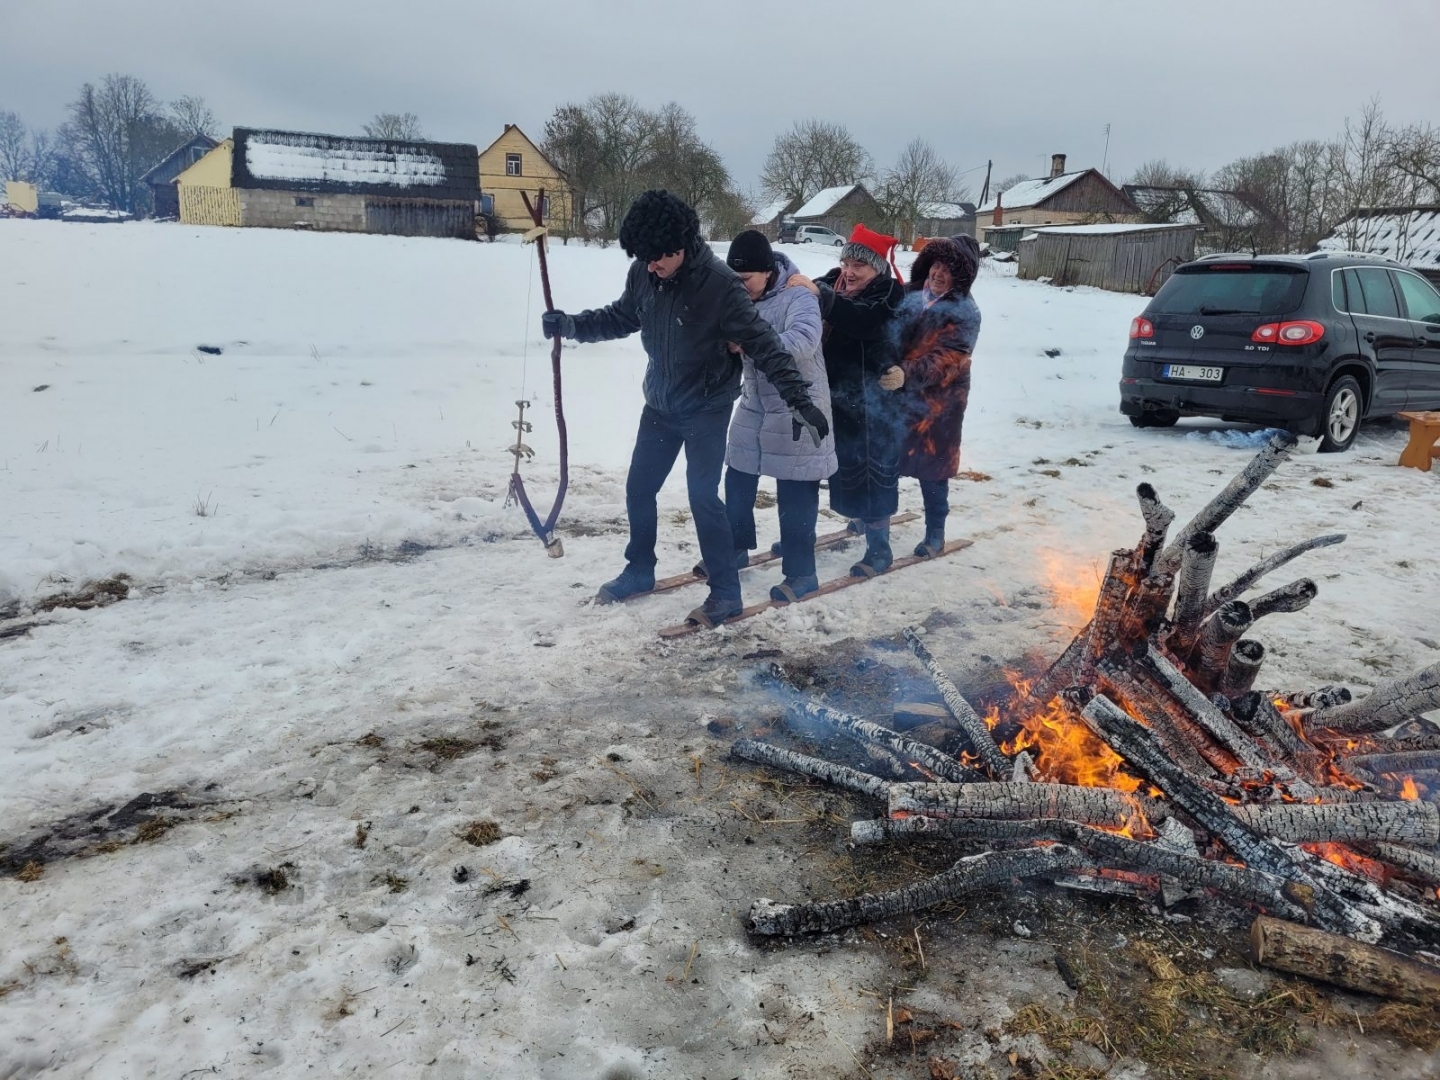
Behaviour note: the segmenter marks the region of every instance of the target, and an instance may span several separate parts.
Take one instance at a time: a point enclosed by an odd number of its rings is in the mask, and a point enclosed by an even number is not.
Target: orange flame
[[[1301,844],[1303,849],[1357,875],[1366,877],[1383,884],[1389,879],[1389,871],[1384,864],[1361,855],[1342,843]]]
[[[1044,578],[1052,596],[1056,614],[1066,626],[1077,630],[1090,621],[1099,597],[1101,577],[1096,566],[1084,563],[1072,556],[1053,550],[1044,550],[1038,553],[1043,565]]]
[[[1411,801],[1418,801],[1420,797],[1418,788],[1413,778],[1406,776],[1404,780],[1399,795],[1402,800]]]
[[[1022,731],[1002,745],[1002,752],[1012,756],[1022,751],[1031,751],[1041,777],[1046,781],[1091,787],[1107,787],[1130,793],[1139,791],[1142,781],[1124,771],[1124,761],[1074,716],[1061,698],[1056,697],[1025,718]],[[1013,673],[1007,673],[1016,689],[1017,696],[1025,696],[1029,685]],[[993,729],[995,720],[987,719]]]

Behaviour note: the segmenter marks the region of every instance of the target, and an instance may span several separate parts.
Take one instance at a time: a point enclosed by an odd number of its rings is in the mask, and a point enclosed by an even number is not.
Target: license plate
[[[1162,371],[1162,377],[1172,379],[1217,382],[1223,380],[1224,369],[1220,367],[1189,365],[1167,364]]]

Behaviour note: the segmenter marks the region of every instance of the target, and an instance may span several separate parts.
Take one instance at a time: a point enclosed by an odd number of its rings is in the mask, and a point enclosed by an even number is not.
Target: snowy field
[[[0,1078],[395,1074],[432,1077],[894,1077],[925,1074],[865,1053],[885,1031],[876,991],[897,981],[890,954],[867,938],[832,948],[756,949],[739,922],[753,897],[834,896],[843,886],[812,873],[813,840],[749,770],[732,768],[707,724],[746,729],[775,714],[748,679],[761,649],[799,658],[857,647],[931,618],[932,651],[956,673],[1056,650],[1083,617],[1063,597],[1093,587],[1106,554],[1140,535],[1133,487],[1147,480],[1184,519],[1248,460],[1264,433],[1203,420],[1138,432],[1116,410],[1125,331],[1144,298],[1022,282],[986,265],[974,291],[984,313],[961,465],[984,477],[953,484],[951,530],[976,542],[951,558],[668,646],[654,636],[704,598],[695,588],[613,608],[585,602],[623,564],[625,478],[645,362],[637,339],[564,351],[572,477],[561,524],[566,557],[550,560],[505,497],[517,398],[534,399],[527,485],[543,515],[556,487],[555,426],[533,251],[520,245],[145,225],[0,222],[0,612],[40,625],[0,643],[0,839],[15,850],[62,823],[79,857],[50,862],[36,880],[0,879],[5,930],[0,972]],[[1341,530],[1350,539],[1296,563],[1322,590],[1306,615],[1265,621],[1268,685],[1366,685],[1435,661],[1440,474],[1396,468],[1402,425],[1367,424],[1348,455],[1295,455],[1221,532],[1220,579],[1300,537]],[[985,1062],[1016,999],[1065,999],[1043,940],[992,943],[966,960],[977,981],[959,1003],[925,991],[955,1017],[959,1056]],[[550,254],[556,302],[571,311],[613,300],[626,272],[622,252],[571,245]],[[84,843],[86,816],[145,794],[165,794],[161,830]],[[697,557],[679,468],[662,495],[660,574],[686,570]],[[103,609],[31,612],[46,596],[129,574],[130,598]],[[803,271],[822,273],[834,254],[788,247]],[[475,847],[461,835],[477,820],[497,823],[499,840]],[[744,577],[747,602],[764,597],[777,568]],[[821,578],[843,574],[854,552],[821,555]],[[1386,1076],[1425,1075],[1419,1057],[1398,1055]],[[919,540],[919,524],[897,528],[897,549]],[[902,490],[902,509],[921,509],[914,486]],[[762,513],[762,543],[779,531]]]

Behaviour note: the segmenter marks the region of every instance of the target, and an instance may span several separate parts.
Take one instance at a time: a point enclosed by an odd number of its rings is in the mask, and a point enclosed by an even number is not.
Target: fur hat
[[[889,273],[891,267],[887,263],[887,258],[893,259],[893,252],[898,242],[896,238],[876,232],[868,228],[862,223],[855,226],[847,243],[841,248],[839,257],[843,260],[848,259],[865,263],[882,275]]]
[[[916,258],[910,270],[910,289],[917,290],[924,286],[932,265],[938,263],[949,270],[953,280],[952,291],[962,296],[969,295],[978,271],[978,263],[968,246],[954,239],[941,237],[928,240]]]
[[[627,255],[647,263],[666,255],[692,248],[699,234],[699,223],[696,211],[679,198],[663,189],[652,189],[641,193],[628,209],[619,229],[619,240]]]
[[[761,272],[768,273],[775,271],[775,260],[769,240],[760,231],[748,230],[737,235],[730,243],[726,259],[727,265],[737,273]]]

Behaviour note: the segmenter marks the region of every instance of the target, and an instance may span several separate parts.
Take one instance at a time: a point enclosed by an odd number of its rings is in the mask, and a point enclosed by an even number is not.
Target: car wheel
[[[1358,434],[1363,406],[1359,384],[1352,376],[1344,375],[1335,381],[1326,394],[1320,415],[1320,452],[1342,452],[1349,449]]]

